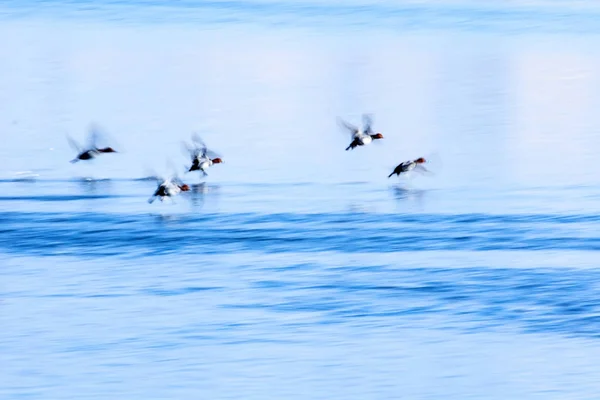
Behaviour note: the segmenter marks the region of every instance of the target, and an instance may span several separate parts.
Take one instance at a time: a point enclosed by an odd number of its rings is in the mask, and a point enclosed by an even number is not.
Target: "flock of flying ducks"
[[[187,168],[187,172],[199,171],[205,178],[208,174],[207,170],[214,165],[225,162],[218,154],[208,149],[206,145],[197,134],[192,134],[192,145],[183,142],[184,149],[189,153],[191,160],[191,166]],[[351,142],[345,150],[352,150],[358,147],[368,145],[376,140],[385,138],[381,133],[374,133],[372,129],[372,118],[365,113],[362,117],[362,127],[355,126],[339,118],[337,122],[351,134]],[[98,132],[95,128],[90,131],[89,144],[84,148],[71,138],[67,137],[70,145],[78,154],[70,163],[91,160],[102,154],[118,152],[111,147],[105,147],[101,148],[97,146]],[[162,202],[166,197],[170,198],[190,189],[189,185],[182,182],[178,176],[167,178],[156,178],[158,186],[153,194],[147,201],[151,203],[158,198]],[[394,175],[399,176],[412,170],[424,172],[429,172],[423,165],[427,161],[422,157],[412,160],[404,161],[397,165],[388,178]]]

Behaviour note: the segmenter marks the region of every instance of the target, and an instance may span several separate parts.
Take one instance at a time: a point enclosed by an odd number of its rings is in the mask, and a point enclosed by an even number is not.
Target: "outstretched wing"
[[[192,142],[198,147],[205,147],[205,143],[204,142],[201,138],[197,132],[193,132],[191,136]]]
[[[364,133],[369,135],[372,134],[372,116],[369,114],[363,114],[362,118],[363,122],[363,131]]]
[[[206,146],[207,145],[204,145],[198,149],[198,153],[201,158],[207,157],[207,154],[208,150]]]
[[[168,159],[166,163],[168,172],[165,180],[174,183],[180,181],[177,167],[175,165],[171,159]]]
[[[200,151],[200,149],[196,147],[190,145],[186,142],[182,142],[182,148],[185,154],[190,156],[191,160],[195,159],[198,155]]]
[[[223,157],[218,153],[208,149],[206,144],[201,138],[198,133],[194,132],[192,135],[192,141],[196,147],[196,152],[194,158],[198,156],[203,157],[207,157],[211,159],[219,157]]]
[[[211,159],[218,158],[222,158],[222,155],[205,147],[204,150],[204,155],[209,158]]]
[[[159,184],[164,181],[165,181],[165,179],[162,175],[157,173],[153,168],[149,168],[148,167],[144,168],[145,173],[145,177],[141,180],[154,181],[158,184]]]
[[[194,132],[192,135],[192,141],[196,147],[197,151],[194,156],[206,157],[208,151],[207,147],[205,143],[201,138],[198,133]]]
[[[338,118],[338,124],[342,127],[349,131],[352,137],[354,137],[359,131],[359,129],[355,126],[347,122],[340,118]]]
[[[70,136],[68,134],[66,137],[68,142],[72,149],[78,153],[78,154],[82,152],[81,145]]]
[[[414,169],[414,171],[423,174],[433,174],[433,172],[429,170],[422,165],[421,164],[417,164]]]
[[[98,142],[102,134],[102,130],[101,129],[96,123],[92,123],[89,128],[88,133],[88,144],[87,142],[88,149],[94,149],[98,148]]]

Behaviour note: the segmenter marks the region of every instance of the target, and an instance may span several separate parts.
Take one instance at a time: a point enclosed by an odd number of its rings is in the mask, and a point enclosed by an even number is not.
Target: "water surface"
[[[3,4],[0,45],[0,159],[0,303],[1,398],[282,398],[489,398],[594,399],[600,389],[597,369],[600,275],[597,270],[600,225],[598,184],[600,28],[593,4],[539,2],[534,5],[462,2],[415,5],[391,2],[312,3],[263,1],[251,3],[190,1],[173,6],[164,3],[24,1]],[[64,136],[69,134],[82,142],[92,121],[102,124],[118,154],[104,156],[91,163],[69,164],[74,155]],[[208,178],[184,173],[187,160],[180,145],[196,130],[226,161],[210,170]],[[374,113],[375,127],[386,139],[347,153],[348,138],[336,124],[336,116],[358,123],[363,112]],[[147,176],[174,170],[194,189],[172,201],[146,203],[156,186]],[[423,156],[431,160],[432,176],[386,177],[399,162]]]

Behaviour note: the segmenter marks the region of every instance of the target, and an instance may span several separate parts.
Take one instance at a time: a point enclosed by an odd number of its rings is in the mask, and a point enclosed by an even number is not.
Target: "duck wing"
[[[194,143],[196,150],[195,156],[206,157],[215,158],[213,157],[218,157],[217,153],[216,153],[212,151],[208,150],[206,143],[202,140],[198,133],[197,134],[196,132],[192,134],[192,142]]]
[[[100,127],[96,124],[92,123],[89,128],[88,131],[88,139],[87,143],[88,149],[97,149],[98,147],[98,142],[100,139],[102,135],[102,131]]]
[[[362,118],[363,124],[363,132],[368,135],[372,134],[372,126],[373,120],[372,115],[368,114],[363,114]]]
[[[79,143],[72,138],[71,136],[67,135],[66,137],[69,144],[71,148],[79,154],[82,153],[82,149]]]
[[[192,160],[196,159],[200,152],[200,149],[197,147],[189,145],[186,141],[182,141],[182,149],[184,152],[184,154],[189,155]]]
[[[158,185],[159,185],[166,180],[165,179],[162,175],[158,173],[152,168],[145,167],[147,168],[143,169],[145,170],[145,177],[141,179],[147,181],[154,181]]]
[[[207,157],[211,159],[218,158],[222,158],[222,155],[205,147],[204,149],[204,153],[203,154]]]
[[[198,147],[200,148],[205,147],[205,143],[202,139],[197,132],[193,132],[195,133],[192,133],[191,138],[192,142]]]
[[[198,150],[198,154],[200,157],[201,158],[206,158],[207,156],[208,150],[206,146],[206,145],[203,144]]]
[[[338,124],[343,128],[350,132],[351,136],[351,137],[355,137],[359,132],[359,129],[355,126],[347,122],[340,118],[338,118]]]
[[[414,169],[414,171],[423,174],[433,174],[433,172],[428,169],[421,164],[417,164]]]

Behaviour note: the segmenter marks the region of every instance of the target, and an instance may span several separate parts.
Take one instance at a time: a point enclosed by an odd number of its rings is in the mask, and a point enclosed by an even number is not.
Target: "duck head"
[[[109,147],[105,147],[107,148],[98,149],[98,152],[103,153],[116,153],[116,152],[113,148]]]
[[[213,164],[223,163],[224,161],[220,158],[215,158],[211,160]]]
[[[384,137],[381,133],[377,133],[377,134],[370,136],[374,139],[383,139]]]

